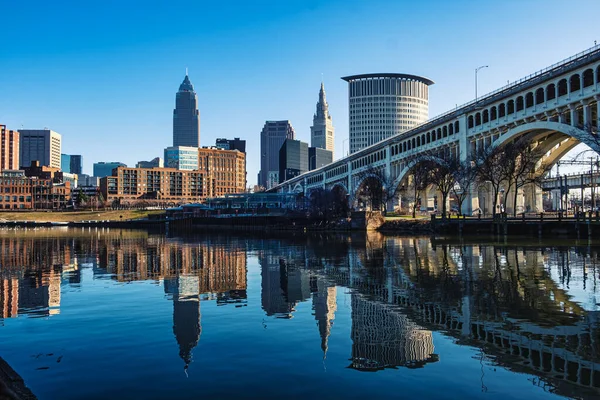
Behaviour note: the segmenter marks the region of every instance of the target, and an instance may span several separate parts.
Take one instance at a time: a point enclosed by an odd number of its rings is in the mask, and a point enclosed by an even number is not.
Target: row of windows
[[[393,156],[401,153],[444,138],[459,132],[460,128],[459,121],[454,122],[439,128],[435,129],[391,146],[391,152]]]
[[[545,87],[541,87],[524,95],[484,110],[468,117],[468,128],[472,128],[491,121],[501,118],[546,102],[575,92],[580,91],[584,88],[592,86],[600,82],[600,66],[597,66],[595,74],[592,68],[587,69],[581,74],[573,74],[569,79],[565,78],[560,80],[557,84],[551,83]]]
[[[423,98],[428,98],[428,86],[422,82],[409,80],[398,78],[368,78],[350,82],[349,87],[350,97],[360,96],[383,95],[396,95],[413,96]]]

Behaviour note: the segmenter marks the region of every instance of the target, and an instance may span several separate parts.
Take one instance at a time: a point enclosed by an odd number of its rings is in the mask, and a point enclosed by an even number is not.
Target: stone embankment
[[[36,400],[37,398],[25,384],[21,376],[16,373],[1,357],[0,359],[0,400]]]
[[[434,232],[431,222],[429,220],[421,219],[403,219],[386,220],[377,230],[383,233],[415,234],[430,234]]]

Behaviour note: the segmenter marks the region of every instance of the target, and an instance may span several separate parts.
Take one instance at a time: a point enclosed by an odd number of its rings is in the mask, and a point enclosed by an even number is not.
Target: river
[[[176,237],[131,230],[44,228],[0,230],[0,356],[12,366],[40,399],[287,398],[409,398],[432,399],[480,398],[491,399],[591,398],[600,396],[600,285],[599,243],[513,239],[507,242],[485,237],[465,238],[393,237],[375,233],[343,235],[211,235]]]

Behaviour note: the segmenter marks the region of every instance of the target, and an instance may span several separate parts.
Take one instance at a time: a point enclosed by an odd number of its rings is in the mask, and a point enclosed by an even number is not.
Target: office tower
[[[61,168],[60,166],[61,171],[65,172],[70,173],[71,163],[71,156],[67,154],[61,154]]]
[[[404,132],[428,120],[428,86],[432,85],[434,82],[426,78],[413,75],[394,73],[384,73],[382,74],[367,74],[342,77],[349,85],[349,152],[353,153],[394,135]]]
[[[308,171],[308,144],[298,140],[286,139],[281,147],[279,154],[279,183],[281,183]]]
[[[82,174],[82,156],[80,155],[70,155],[70,173],[75,174]]]
[[[334,127],[333,127],[331,115],[329,114],[325,91],[323,83],[322,82],[319,94],[319,100],[316,106],[316,112],[313,117],[313,126],[311,126],[311,146],[328,150],[333,154],[334,150]]]
[[[20,166],[19,163],[20,154],[19,147],[19,131],[8,130],[5,125],[0,125],[0,138],[1,142],[0,165],[0,170],[18,170]]]
[[[168,168],[173,168],[181,170],[198,170],[198,147],[176,146],[164,148],[164,165]]]
[[[99,162],[93,164],[93,171],[94,177],[100,178],[113,175],[112,174],[113,169],[120,167],[127,167],[127,165],[123,163],[119,162]]]
[[[197,96],[186,72],[186,75],[176,95],[176,105],[173,116],[173,147],[179,146],[200,147],[200,115],[198,109],[198,101]]]
[[[309,163],[308,161],[309,170],[313,170],[324,166],[332,163],[333,159],[333,155],[331,151],[316,147],[309,147],[308,150]]]
[[[258,184],[268,190],[279,182],[279,151],[283,143],[287,139],[295,139],[295,132],[289,120],[281,121],[266,121],[261,133],[261,169],[258,176]]]
[[[41,166],[48,166],[56,168],[61,168],[61,134],[44,128],[43,130],[23,130],[19,131],[20,139],[20,166],[29,167],[32,161],[39,161]]]
[[[163,168],[164,166],[164,162],[162,158],[158,157],[155,158],[149,161],[140,161],[136,164],[136,168]]]

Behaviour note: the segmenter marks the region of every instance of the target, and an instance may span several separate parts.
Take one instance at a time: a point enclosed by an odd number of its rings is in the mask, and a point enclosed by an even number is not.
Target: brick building
[[[19,131],[8,130],[5,125],[0,125],[0,139],[1,143],[0,158],[0,170],[17,170],[19,167]]]
[[[205,173],[201,171],[178,170],[173,168],[154,168],[150,169],[142,168],[118,167],[113,170],[113,176],[104,177],[100,179],[100,190],[105,200],[109,202],[117,201],[130,201],[145,200],[151,202],[197,202],[209,197],[210,182]]]
[[[0,209],[61,209],[67,206],[71,197],[71,186],[69,182],[56,184],[50,179],[42,179],[35,177],[27,177],[22,171],[6,170],[0,174]]]
[[[235,150],[226,150],[212,147],[210,148],[198,148],[198,170],[205,173],[209,178],[211,182],[209,197],[219,197],[227,194],[240,193],[245,192],[246,187],[246,172],[245,153]]]

